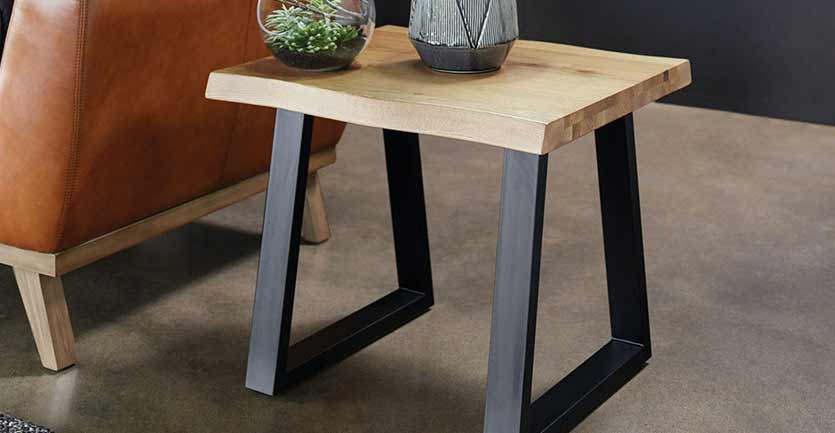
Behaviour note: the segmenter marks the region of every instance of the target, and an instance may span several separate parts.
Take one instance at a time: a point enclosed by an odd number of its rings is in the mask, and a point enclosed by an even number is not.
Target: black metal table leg
[[[641,218],[633,117],[629,115],[596,131],[598,166],[607,275],[612,333],[612,338],[640,345],[648,359],[651,355],[651,344]]]
[[[249,389],[271,395],[364,348],[429,310],[434,303],[425,206],[418,135],[386,131],[386,150],[398,276],[398,288],[391,293],[293,345],[289,345],[299,251],[301,225],[312,132],[312,117],[280,109],[277,115],[260,262],[257,283],[246,385]]]
[[[399,287],[417,291],[424,296],[423,301],[430,306],[434,304],[434,298],[428,233],[419,138],[417,134],[388,130],[384,130],[385,149],[393,231]]]
[[[631,114],[602,128],[596,134],[612,334],[612,340],[537,400],[531,403],[531,390],[538,290],[539,284],[547,157],[506,150],[498,257],[489,366],[488,390],[484,433],[545,433],[568,432],[639,372],[651,355],[649,327],[633,124]]]
[[[548,157],[506,150],[502,188],[501,211],[491,337],[485,420],[485,433],[520,433],[529,431],[531,391],[542,237]]]
[[[273,150],[262,238],[262,244],[256,288],[246,382],[247,388],[270,395],[274,394],[286,369],[294,299],[304,201],[313,125],[313,118],[300,113],[278,110],[274,135]]]

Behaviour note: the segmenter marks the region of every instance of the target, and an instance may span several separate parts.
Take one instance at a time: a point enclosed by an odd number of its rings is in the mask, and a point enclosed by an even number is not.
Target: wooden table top
[[[210,76],[206,95],[210,99],[279,108],[362,125],[468,140],[536,154],[545,154],[594,130],[690,84],[691,70],[688,60],[631,55],[543,42],[518,41],[502,69],[494,73],[475,75],[458,75],[435,72],[423,66],[402,27],[386,26],[376,30],[370,45],[350,69],[338,72],[316,73],[291,70],[268,58],[214,72]]]

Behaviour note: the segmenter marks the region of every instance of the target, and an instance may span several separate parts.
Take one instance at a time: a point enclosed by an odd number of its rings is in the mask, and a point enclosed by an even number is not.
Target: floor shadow
[[[271,397],[244,388],[247,334],[238,328],[223,333],[208,329],[196,329],[177,341],[168,341],[171,350],[161,350],[146,368],[176,383],[170,398],[183,395],[190,395],[190,410],[204,413],[216,430],[269,431],[358,431],[369,433],[394,431],[411,432],[421,431],[474,432],[482,430],[487,368],[464,375],[440,361],[447,356],[457,357],[454,350],[432,347],[439,355],[436,363],[391,350],[392,339],[397,339],[398,335],[390,335],[342,361],[328,365],[324,370]],[[177,418],[177,404],[173,402],[160,402],[154,411],[163,419]],[[329,319],[297,323],[303,334],[319,329],[341,318],[336,316]],[[346,418],[323,416],[323,408],[346,410],[352,413],[350,427],[344,424]],[[246,407],[246,416],[223,416],[221,408],[227,406]],[[317,420],[315,430],[309,430],[311,419]],[[415,320],[433,320],[428,315]],[[427,377],[439,377],[443,380],[427,380]],[[148,404],[138,399],[130,403]],[[461,356],[471,356],[462,349]]]
[[[170,232],[78,270],[64,276],[64,287],[76,337],[83,338],[84,334],[110,322],[114,322],[134,311],[182,289],[199,279],[204,279],[242,260],[257,260],[261,235],[257,233],[200,221]],[[0,266],[0,339],[12,353],[31,352],[37,356],[11,267]],[[16,365],[3,365],[1,376],[30,376],[44,373],[38,363],[20,363],[18,357],[1,357],[17,359]],[[254,286],[255,274],[251,279]]]
[[[241,260],[256,258],[260,247],[261,234],[204,222],[196,222],[81,269],[65,277],[65,290],[71,313],[76,313],[74,324],[77,335],[82,335],[99,324],[114,320],[189,285],[199,279],[204,279]]]

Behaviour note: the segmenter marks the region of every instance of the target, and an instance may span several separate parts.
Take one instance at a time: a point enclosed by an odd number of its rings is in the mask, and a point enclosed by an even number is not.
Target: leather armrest
[[[72,172],[71,148],[77,142],[79,126],[78,112],[81,83],[79,70],[80,40],[76,37],[83,22],[79,1],[18,0],[6,37],[0,74],[0,180],[0,243],[7,243],[24,248],[47,250],[56,246],[65,209],[67,186],[66,179]]]

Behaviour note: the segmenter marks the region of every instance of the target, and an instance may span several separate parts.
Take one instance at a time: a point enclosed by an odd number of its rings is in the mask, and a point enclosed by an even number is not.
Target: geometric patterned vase
[[[412,0],[409,32],[409,36],[424,63],[434,69],[446,72],[463,73],[477,73],[494,71],[501,67],[519,34],[516,0]]]

